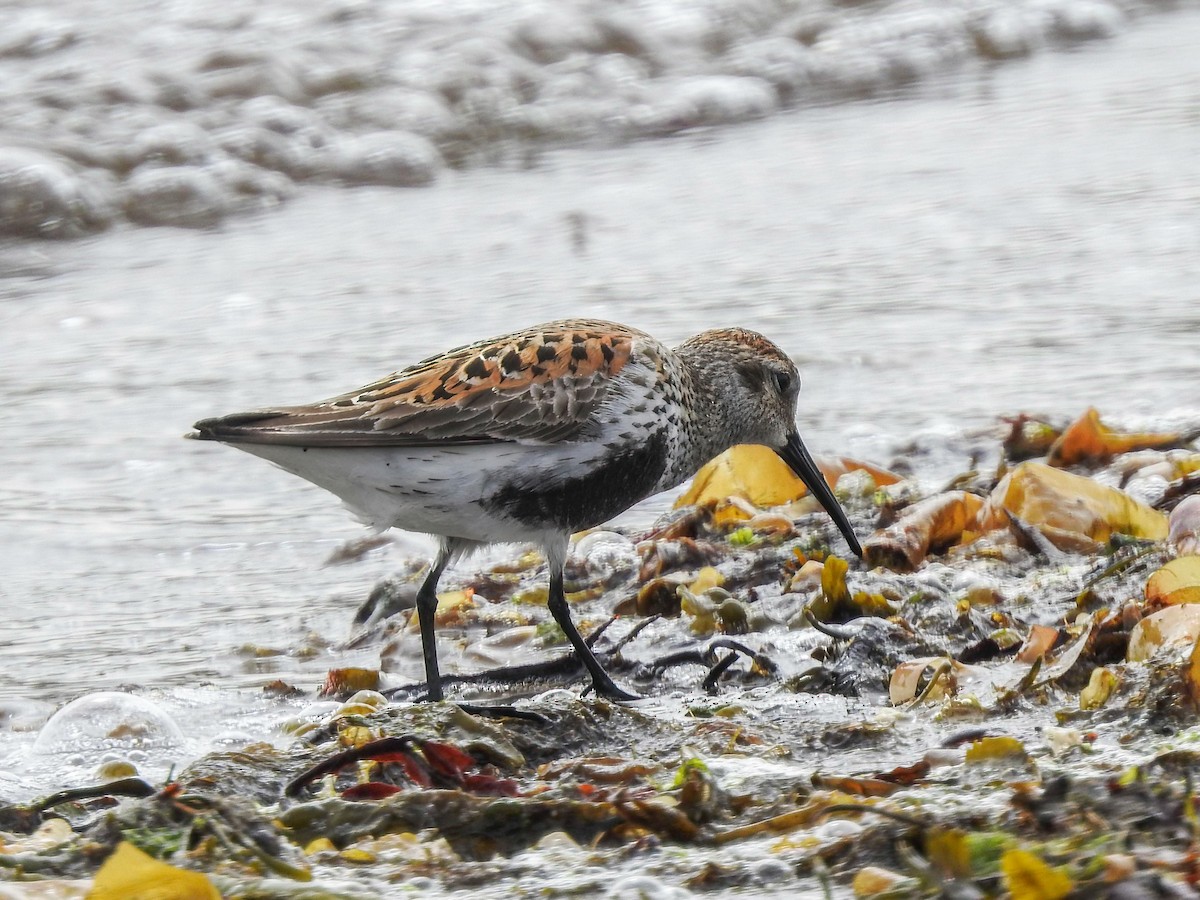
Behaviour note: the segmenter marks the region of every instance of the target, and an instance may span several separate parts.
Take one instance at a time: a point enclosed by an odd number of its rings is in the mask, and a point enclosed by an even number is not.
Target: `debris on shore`
[[[1017,416],[953,482],[933,491],[883,466],[838,459],[823,469],[864,540],[865,560],[848,559],[836,532],[802,488],[765,468],[756,448],[736,448],[703,470],[677,508],[643,535],[597,530],[578,539],[567,579],[576,618],[611,672],[648,699],[623,705],[575,693],[585,680],[546,613],[535,555],[484,571],[440,597],[439,634],[463,649],[447,683],[463,703],[420,703],[419,656],[405,579],[376,588],[394,593],[393,614],[356,638],[381,648],[379,669],[333,669],[319,691],[341,705],[316,717],[295,720],[276,742],[208,754],[160,785],[110,762],[96,785],[71,785],[34,803],[0,806],[0,879],[54,881],[62,897],[120,897],[152,886],[168,897],[385,897],[403,885],[434,895],[487,886],[531,894],[601,892],[616,897],[720,890],[851,890],[858,896],[1196,896],[1200,879],[1193,775],[1200,766],[1200,498],[1200,456],[1191,433],[1121,433],[1090,410],[1066,428]],[[275,682],[265,688],[282,702],[304,688]]]

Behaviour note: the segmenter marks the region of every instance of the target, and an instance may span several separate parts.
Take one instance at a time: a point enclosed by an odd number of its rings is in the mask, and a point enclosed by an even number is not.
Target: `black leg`
[[[437,603],[436,587],[441,576],[449,561],[449,553],[444,547],[434,559],[429,572],[419,590],[416,599],[416,607],[418,615],[424,659],[428,692],[427,699],[431,701],[440,701],[444,698],[438,662],[435,629],[435,618]]]
[[[550,570],[548,609],[572,645],[578,658],[584,665],[592,676],[593,688],[598,694],[617,700],[636,700],[641,698],[618,687],[603,669],[590,648],[582,638],[572,620],[565,596],[562,568],[551,563]]]

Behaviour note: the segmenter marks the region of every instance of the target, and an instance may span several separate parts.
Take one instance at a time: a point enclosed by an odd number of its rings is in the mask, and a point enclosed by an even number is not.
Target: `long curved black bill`
[[[848,543],[852,551],[858,556],[862,557],[862,548],[845,513],[816,464],[804,445],[798,433],[794,431],[788,437],[786,445],[775,450],[778,454],[805,484],[831,517]]]

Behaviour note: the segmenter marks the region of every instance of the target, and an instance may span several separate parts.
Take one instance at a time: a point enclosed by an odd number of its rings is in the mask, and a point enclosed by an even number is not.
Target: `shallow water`
[[[347,635],[351,611],[376,581],[427,545],[409,536],[351,566],[322,567],[332,550],[363,532],[329,497],[239,453],[179,439],[198,417],[337,393],[450,345],[558,315],[609,316],[674,342],[703,327],[738,324],[763,330],[796,356],[806,377],[798,420],[813,452],[861,455],[886,464],[914,438],[916,473],[933,481],[968,464],[955,434],[1025,409],[1070,418],[1092,403],[1118,421],[1168,424],[1200,420],[1195,264],[1200,255],[1200,125],[1194,49],[1200,42],[1200,14],[1189,10],[1144,20],[1109,42],[926,83],[902,99],[806,108],[753,123],[616,148],[546,151],[528,169],[482,168],[450,172],[426,189],[307,187],[279,210],[229,221],[218,231],[123,228],[70,243],[7,243],[0,289],[0,390],[11,399],[0,411],[0,523],[7,627],[0,639],[0,689],[15,728],[31,727],[59,702],[89,691],[132,683],[165,690],[164,701],[201,736],[240,729],[218,695],[183,699],[181,687],[212,679],[223,689],[257,686],[279,675],[311,684],[332,664],[377,664],[377,652],[335,653],[324,646]],[[626,517],[643,524],[664,504],[660,499]]]

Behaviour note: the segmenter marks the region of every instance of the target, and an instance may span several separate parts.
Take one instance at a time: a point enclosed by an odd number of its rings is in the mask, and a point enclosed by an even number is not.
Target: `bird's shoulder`
[[[513,440],[548,442],[575,439],[588,430],[599,407],[632,376],[644,381],[647,372],[661,373],[664,350],[652,337],[626,326],[595,320],[566,320],[547,324],[463,347],[422,361],[363,389],[354,398],[355,405],[365,407],[377,430],[445,434],[447,438]]]
[[[647,335],[619,324],[594,320],[564,320],[470,344],[424,360],[381,379],[355,393],[355,401],[380,405],[380,411],[390,403],[429,407],[468,404],[475,395],[519,394],[536,385],[552,389],[581,379],[600,380],[616,378],[639,347],[657,344]]]

